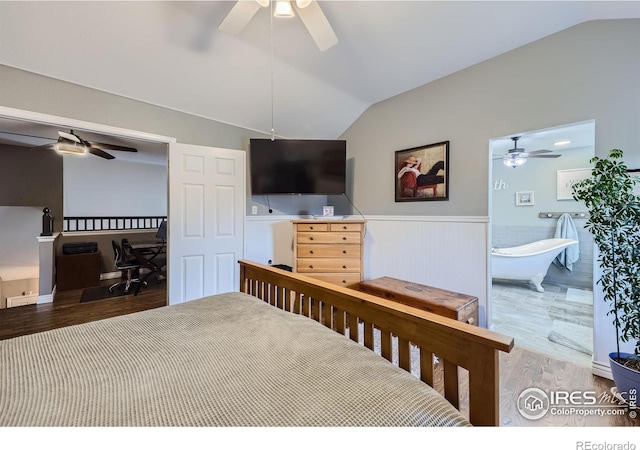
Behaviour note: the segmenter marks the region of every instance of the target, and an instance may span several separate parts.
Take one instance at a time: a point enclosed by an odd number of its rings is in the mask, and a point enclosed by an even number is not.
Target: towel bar
[[[563,212],[540,212],[538,216],[539,218],[550,219],[557,219],[565,213]],[[589,219],[590,215],[588,212],[568,212],[572,218],[577,219]]]

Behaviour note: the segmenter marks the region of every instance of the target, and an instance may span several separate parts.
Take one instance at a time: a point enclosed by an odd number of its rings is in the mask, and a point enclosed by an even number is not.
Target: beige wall
[[[0,105],[7,107],[47,114],[175,138],[180,143],[244,150],[248,149],[250,138],[262,138],[267,136],[258,132],[184,113],[73,84],[7,66],[0,65]],[[250,192],[248,183],[246,192]],[[265,210],[261,206],[260,213]],[[251,206],[248,201],[247,208]]]
[[[213,146],[234,149],[247,149],[250,137],[263,137],[259,133],[149,104],[9,67],[0,65],[0,104],[3,106],[118,127],[176,138],[178,142],[198,145]]]
[[[640,73],[640,20],[609,20],[588,22],[558,33],[372,106],[340,137],[348,141],[348,157],[352,159],[354,177],[352,201],[365,214],[487,216],[489,187],[489,140],[494,137],[594,119],[596,132],[596,155],[605,155],[610,148],[622,148],[629,167],[640,167],[640,83],[637,78]],[[394,203],[394,151],[450,140],[450,201]]]

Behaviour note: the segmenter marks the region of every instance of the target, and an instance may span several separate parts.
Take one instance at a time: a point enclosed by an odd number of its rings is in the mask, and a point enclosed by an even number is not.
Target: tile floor
[[[557,286],[545,283],[545,292],[539,293],[531,283],[494,280],[492,286],[492,330],[514,337],[515,344],[544,354],[587,367],[591,367],[593,339],[593,296],[591,291]]]

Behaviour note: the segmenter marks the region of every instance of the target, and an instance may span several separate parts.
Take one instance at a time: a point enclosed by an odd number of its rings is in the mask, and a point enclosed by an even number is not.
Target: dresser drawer
[[[296,261],[296,271],[301,273],[316,272],[360,272],[361,262],[359,258],[298,258]]]
[[[359,244],[332,245],[320,244],[299,244],[297,247],[297,256],[300,258],[361,258],[361,245]]]
[[[358,223],[333,223],[329,224],[329,231],[355,231],[360,232],[362,227],[362,225]]]
[[[360,274],[352,273],[346,273],[342,274],[330,273],[319,274],[311,273],[305,273],[304,275],[334,284],[343,286],[348,287],[357,287],[362,280]]]
[[[329,224],[327,223],[301,223],[296,225],[296,229],[298,232],[315,231],[319,231],[321,232],[330,230],[329,229]]]
[[[360,232],[297,232],[297,242],[300,244],[307,244],[311,243],[324,244],[322,243],[331,244],[338,244],[342,243],[347,244],[360,244],[361,236]]]

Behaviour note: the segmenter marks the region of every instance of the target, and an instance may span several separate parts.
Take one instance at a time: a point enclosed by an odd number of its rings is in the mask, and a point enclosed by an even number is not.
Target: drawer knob
[[[343,237],[343,240],[347,240],[347,237]]]
[[[343,226],[343,229],[346,230],[347,228],[347,226]]]
[[[313,269],[313,265],[310,265],[309,268],[312,269]]]
[[[313,254],[315,252],[312,250],[310,250],[310,254]]]
[[[343,269],[347,269],[347,266],[345,265],[343,265]]]
[[[343,250],[343,254],[346,254],[347,253],[346,250]]]
[[[342,280],[342,283],[345,284],[348,282],[346,280]]]
[[[309,237],[309,240],[313,240],[313,237]]]
[[[310,226],[310,230],[313,230],[314,229],[313,226]]]

